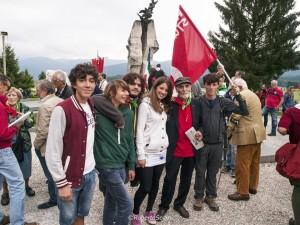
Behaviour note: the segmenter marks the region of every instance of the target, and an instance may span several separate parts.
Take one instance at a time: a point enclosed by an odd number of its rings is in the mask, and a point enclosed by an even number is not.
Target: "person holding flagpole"
[[[216,73],[212,73],[205,76],[203,80],[206,92],[205,95],[199,98],[200,102],[199,106],[201,111],[201,118],[203,141],[205,146],[196,153],[196,172],[194,189],[196,194],[194,196],[195,200],[193,206],[194,210],[198,211],[202,210],[204,201],[212,211],[219,211],[219,207],[215,200],[217,196],[216,176],[221,166],[223,150],[224,137],[225,127],[224,114],[232,113],[233,112],[244,116],[248,114],[247,106],[240,94],[237,87],[233,85],[232,89],[239,106],[235,105],[233,101],[222,97],[217,96],[217,92],[219,85],[219,78]]]

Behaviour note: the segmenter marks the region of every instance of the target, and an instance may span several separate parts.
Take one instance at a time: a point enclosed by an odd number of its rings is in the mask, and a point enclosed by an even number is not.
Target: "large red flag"
[[[179,15],[177,23],[174,44],[173,48],[172,67],[172,76],[174,81],[178,78],[183,76],[190,77],[193,83],[194,83],[217,58],[215,53],[207,43],[203,37],[184,10],[180,5],[179,8]]]
[[[103,72],[104,64],[104,57],[100,58],[102,57],[98,57],[94,59],[92,59],[92,65],[93,65],[95,66],[98,73],[102,73]]]

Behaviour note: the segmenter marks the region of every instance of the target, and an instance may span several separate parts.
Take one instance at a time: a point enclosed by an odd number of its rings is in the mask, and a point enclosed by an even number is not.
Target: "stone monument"
[[[153,55],[159,48],[158,42],[157,42],[155,29],[154,22],[151,18],[152,18],[153,10],[158,1],[151,0],[149,7],[139,11],[138,15],[140,19],[134,21],[130,34],[127,47],[128,53],[128,71],[137,73],[142,75],[145,73],[145,69],[147,65],[148,57],[152,62]]]

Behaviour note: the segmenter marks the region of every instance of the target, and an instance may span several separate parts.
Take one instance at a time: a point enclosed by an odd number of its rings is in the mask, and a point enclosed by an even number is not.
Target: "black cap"
[[[176,86],[187,83],[188,84],[192,84],[192,83],[189,77],[182,77],[178,78],[175,82],[175,86]]]

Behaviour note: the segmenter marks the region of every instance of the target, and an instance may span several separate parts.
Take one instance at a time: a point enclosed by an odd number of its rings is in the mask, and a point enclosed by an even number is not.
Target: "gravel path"
[[[219,191],[218,192],[219,196],[217,201],[220,205],[220,212],[212,212],[206,205],[202,211],[197,212],[192,209],[193,199],[193,189],[192,187],[185,206],[190,211],[190,219],[182,219],[172,208],[168,212],[164,221],[157,224],[165,225],[170,224],[198,225],[202,224],[221,225],[286,225],[289,219],[292,215],[291,203],[290,201],[292,188],[287,179],[280,176],[275,170],[275,164],[261,164],[259,189],[257,195],[253,195],[248,202],[232,202],[227,199],[227,195],[235,191],[235,185],[232,184],[233,180],[228,174],[222,174]],[[25,211],[25,215],[26,221],[36,221],[43,225],[54,225],[58,224],[58,209],[55,207],[45,210],[38,210],[36,206],[40,203],[46,201],[48,198],[46,183],[46,179],[44,176],[37,158],[33,151],[33,174],[31,180],[31,185],[36,192],[36,196],[31,198],[26,196]],[[95,194],[90,215],[86,220],[86,225],[91,225],[102,224],[103,198],[97,187]],[[155,211],[160,201],[160,191],[155,206]],[[133,196],[136,189],[129,188],[129,192]],[[2,207],[4,212],[8,213],[8,207]],[[144,210],[145,204],[143,206],[142,213]]]

